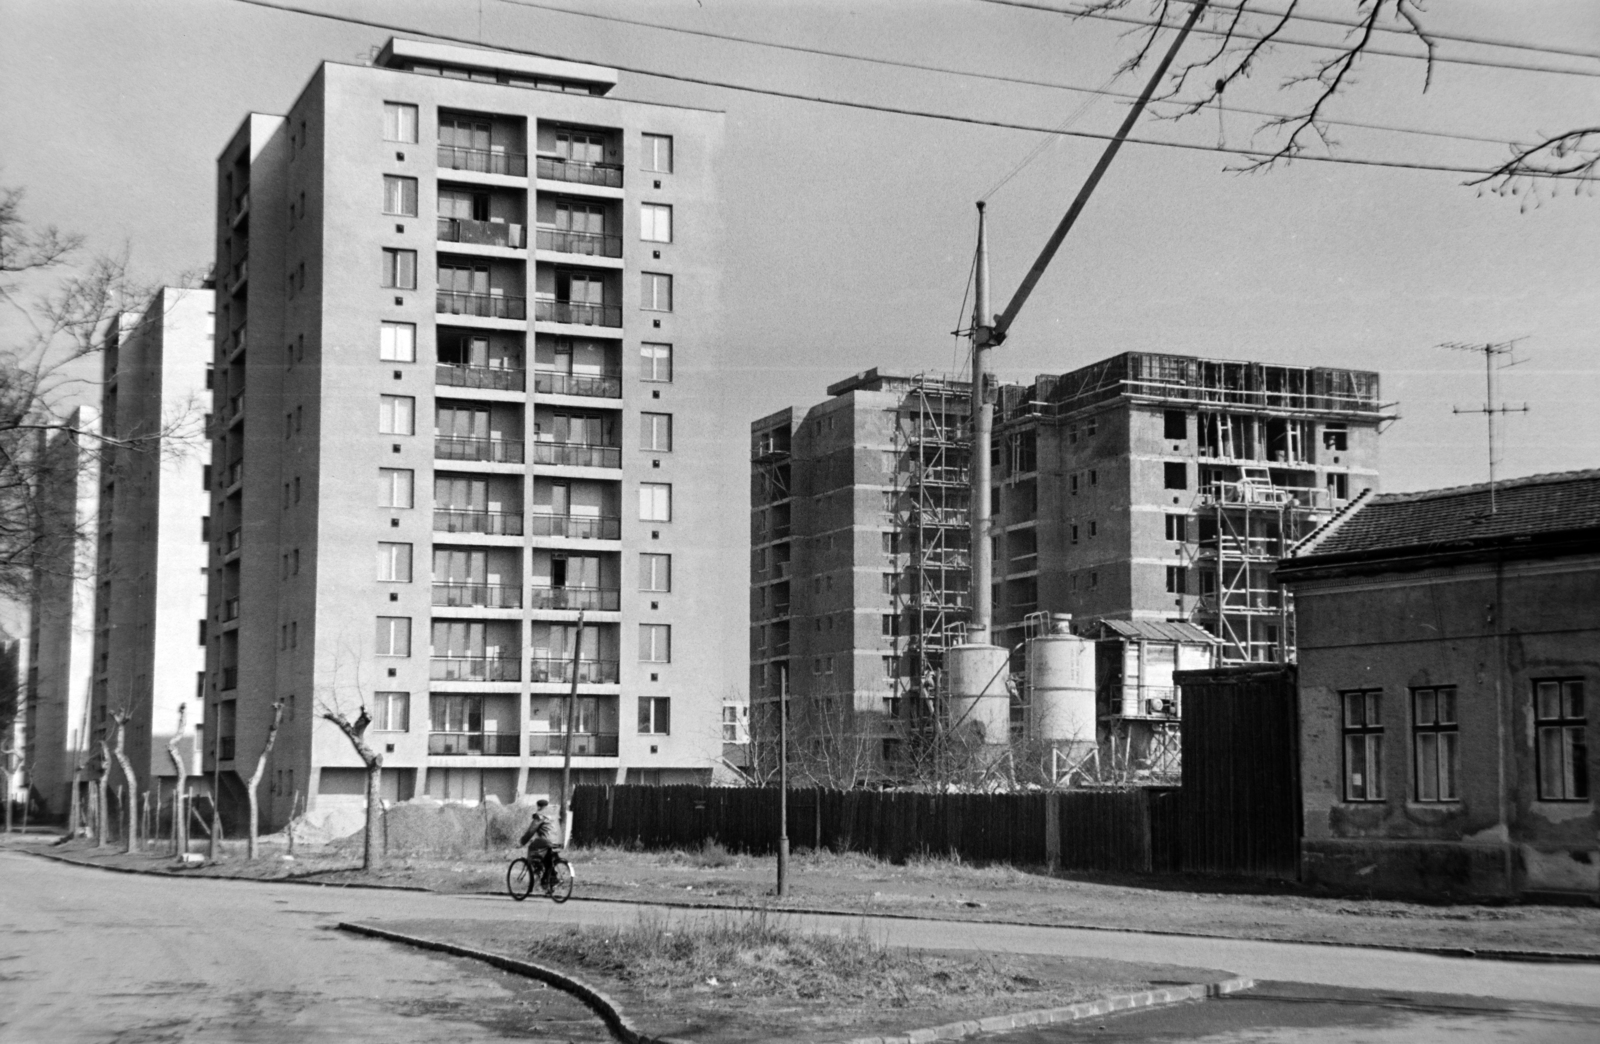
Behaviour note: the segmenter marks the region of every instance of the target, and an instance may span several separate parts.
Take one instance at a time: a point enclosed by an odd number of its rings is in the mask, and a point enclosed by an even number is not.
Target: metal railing
[[[521,659],[515,656],[437,657],[430,658],[430,678],[434,680],[460,681],[513,682],[521,680]]]
[[[531,536],[560,537],[574,539],[620,539],[620,516],[593,516],[562,514],[535,511],[530,517]]]
[[[526,320],[526,298],[519,296],[460,292],[439,290],[436,295],[436,313],[514,320]]]
[[[539,321],[609,327],[620,327],[622,323],[620,306],[535,298],[535,319]]]
[[[618,611],[620,607],[620,589],[544,586],[536,585],[531,589],[530,609]]]
[[[428,755],[483,756],[520,756],[519,732],[430,732],[428,739]]]
[[[519,223],[512,223],[441,217],[437,221],[437,240],[442,241],[520,249],[526,246],[524,227]]]
[[[520,464],[524,462],[524,442],[519,439],[502,439],[448,436],[435,436],[434,459],[461,461],[473,461]]]
[[[572,682],[572,656],[534,652],[530,665],[530,682]],[[616,684],[619,678],[619,660],[607,660],[581,659],[578,663],[578,682],[585,684]]]
[[[536,157],[536,176],[541,179],[564,181],[572,183],[619,188],[623,187],[623,171],[620,165],[574,161],[560,157],[540,155]]]
[[[524,369],[447,364],[441,363],[436,365],[436,383],[445,386],[524,392],[526,385]]]
[[[589,444],[540,441],[534,443],[534,464],[621,468],[621,447],[615,446],[593,445]]]
[[[520,586],[450,581],[435,581],[432,586],[432,605],[436,607],[471,607],[509,609],[521,608],[522,594]]]
[[[622,242],[620,236],[599,233],[565,230],[541,226],[536,228],[535,242],[537,249],[580,255],[618,258],[622,256]]]
[[[437,150],[437,165],[442,168],[505,175],[515,177],[527,177],[527,155],[518,153],[500,152],[440,145]]]
[[[622,394],[622,383],[620,373],[595,375],[535,370],[535,392],[543,394],[559,394],[592,397],[621,398]]]
[[[570,751],[573,756],[615,757],[618,753],[619,734],[575,732],[570,735]],[[558,730],[549,732],[534,732],[529,734],[529,756],[549,755],[562,755],[566,752],[567,734]]]
[[[436,508],[433,513],[433,528],[434,532],[459,533],[473,533],[489,535],[514,536],[523,536],[523,518],[520,513],[444,508]]]

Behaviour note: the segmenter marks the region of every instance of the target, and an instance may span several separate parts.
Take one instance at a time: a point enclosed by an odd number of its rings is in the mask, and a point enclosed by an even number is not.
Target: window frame
[[[414,436],[416,432],[416,396],[380,394],[380,413],[378,429],[379,434],[401,436]],[[402,402],[406,404],[406,423],[400,431],[398,408]]]
[[[386,289],[417,290],[418,270],[418,251],[409,249],[384,247],[382,251],[383,264],[380,283],[381,287]]]
[[[646,271],[641,273],[640,296],[640,310],[673,313],[674,280],[672,274]],[[662,306],[663,287],[665,291],[665,307]]]
[[[1357,689],[1339,691],[1339,702],[1341,766],[1341,802],[1355,804],[1381,804],[1387,801],[1384,791],[1384,754],[1383,689]],[[1359,785],[1352,784],[1351,740],[1361,737],[1363,777]],[[1360,700],[1360,721],[1352,721],[1352,700]],[[1376,772],[1370,768],[1376,762]],[[1361,796],[1356,796],[1357,785]]]
[[[671,625],[659,623],[640,623],[639,628],[639,663],[671,663]]]
[[[380,349],[379,360],[384,362],[411,363],[416,362],[417,324],[408,322],[388,321],[380,321]],[[401,350],[403,339],[400,334],[407,334],[410,340],[404,347],[408,349],[408,354],[403,354]]]
[[[1533,678],[1530,694],[1533,726],[1536,798],[1539,802],[1561,803],[1589,802],[1592,794],[1588,776],[1587,716],[1584,687],[1586,678],[1570,677]],[[1566,796],[1550,796],[1546,787],[1546,770],[1545,735],[1556,733],[1562,739],[1562,790],[1567,792]],[[1555,686],[1556,711],[1554,715],[1541,713],[1541,688],[1545,686]],[[1575,690],[1577,714],[1572,711],[1573,703],[1567,695]],[[1575,735],[1578,742],[1571,742]]]
[[[378,541],[377,581],[388,583],[412,583],[414,575],[414,549],[412,543],[395,541]]]
[[[640,571],[639,590],[643,592],[658,593],[670,593],[672,589],[672,566],[670,553],[650,552],[640,552]]]
[[[410,691],[383,690],[374,692],[374,708],[372,727],[373,731],[406,733],[410,731],[409,724]],[[398,707],[400,723],[395,725],[395,711]]]
[[[643,411],[641,415],[640,436],[640,449],[645,452],[668,453],[672,451],[673,435],[673,417],[672,413]]]
[[[404,175],[383,174],[383,213],[388,216],[393,216],[414,218],[418,216],[419,198],[419,182],[417,178]]]
[[[673,207],[669,204],[650,202],[640,202],[640,238],[642,242],[664,243],[669,244],[673,242]]]
[[[1414,687],[1409,690],[1412,743],[1412,800],[1424,804],[1450,804],[1460,802],[1460,750],[1457,687],[1453,685]],[[1448,721],[1442,708],[1444,695],[1448,694]],[[1424,699],[1431,700],[1431,709],[1424,715]]]
[[[418,143],[420,128],[420,111],[418,105],[402,102],[384,101],[384,122],[383,141],[413,144]],[[405,136],[407,132],[406,118],[409,114],[409,137]]]
[[[646,132],[641,133],[641,169],[648,172],[669,174],[673,172],[675,147],[673,136]],[[663,166],[662,147],[663,142],[665,146],[665,161]]]
[[[671,734],[671,698],[663,696],[639,696],[637,707],[638,711],[637,720],[638,734],[663,736]]]
[[[392,510],[408,510],[415,508],[415,470],[404,468],[380,468],[380,507]],[[403,474],[405,483],[406,503],[402,504],[395,503],[396,483]]]
[[[674,351],[672,344],[663,342],[642,342],[640,356],[641,366],[641,380],[645,382],[658,383],[671,383],[673,379]],[[660,375],[664,367],[665,376]],[[656,348],[663,351],[649,351]]]
[[[412,649],[412,618],[408,616],[389,616],[379,615],[377,619],[377,638],[375,655],[381,657],[410,658]],[[403,640],[399,644],[403,645],[405,651],[395,651],[397,637]],[[387,633],[385,637],[385,624],[387,624]]]
[[[672,483],[640,482],[639,487],[639,520],[646,522],[670,522],[672,518]],[[647,493],[650,498],[647,503]]]

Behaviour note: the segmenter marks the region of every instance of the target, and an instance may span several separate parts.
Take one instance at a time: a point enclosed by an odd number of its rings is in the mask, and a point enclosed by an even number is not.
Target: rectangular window
[[[670,136],[651,134],[642,134],[642,166],[645,171],[664,173],[671,173],[673,168],[673,140]]]
[[[1164,485],[1165,489],[1183,490],[1188,488],[1187,477],[1187,465],[1183,462],[1166,462],[1164,466]]]
[[[660,624],[641,624],[639,634],[640,639],[639,658],[641,662],[667,663],[671,660],[670,637],[671,626]]]
[[[641,553],[640,560],[640,590],[650,592],[671,592],[671,556],[667,554]]]
[[[658,735],[670,735],[670,699],[666,697],[638,697],[638,730],[639,734]]]
[[[415,362],[416,328],[415,324],[395,322],[382,322],[380,329],[380,361],[409,362]]]
[[[1165,516],[1166,540],[1177,542],[1185,542],[1187,538],[1187,515],[1169,514]]]
[[[641,347],[641,380],[652,382],[672,382],[673,349],[671,344],[645,343]]]
[[[384,214],[396,216],[415,217],[418,213],[418,183],[416,178],[392,175],[384,175]]]
[[[641,309],[648,310],[670,312],[673,310],[672,301],[672,276],[666,274],[646,272],[641,274]]]
[[[405,143],[416,143],[418,139],[418,107],[410,104],[393,102],[386,102],[384,106],[384,140]]]
[[[668,205],[648,203],[642,203],[641,208],[641,240],[648,242],[672,243],[672,207]]]
[[[668,452],[672,449],[672,414],[647,412],[642,414],[641,433],[641,449],[649,451]]]
[[[417,289],[417,253],[413,250],[383,248],[383,265],[381,286],[386,288],[407,289]]]
[[[1348,802],[1379,802],[1383,800],[1383,728],[1381,710],[1382,690],[1360,690],[1341,693],[1342,715],[1344,800]]]
[[[412,543],[380,542],[378,546],[377,563],[377,580],[383,581],[408,583],[412,581]]]
[[[1187,594],[1187,569],[1182,566],[1166,566],[1166,589],[1168,593]]]
[[[639,516],[641,521],[654,521],[665,522],[671,520],[671,485],[663,483],[641,483],[639,489]]]
[[[1454,687],[1430,687],[1411,690],[1414,752],[1414,794],[1417,802],[1449,802],[1458,800],[1458,762],[1459,750],[1456,714],[1456,691]]]
[[[1325,424],[1323,428],[1323,445],[1325,449],[1337,452],[1344,452],[1348,450],[1348,429],[1346,424]]]
[[[374,692],[374,702],[372,728],[377,731],[409,732],[409,704],[410,696],[409,692],[385,691]]]
[[[384,434],[403,435],[413,435],[415,431],[415,398],[408,396],[380,395],[380,408],[379,432]]]
[[[387,617],[381,616],[377,618],[376,637],[376,656],[410,657],[411,652],[411,617]]]
[[[1166,410],[1163,415],[1164,429],[1164,438],[1171,441],[1180,441],[1188,438],[1187,412],[1182,410]]]
[[[1578,679],[1555,679],[1534,681],[1534,708],[1539,799],[1543,801],[1584,801],[1589,799],[1586,707],[1584,701],[1583,681]]]
[[[1344,473],[1328,473],[1327,478],[1327,486],[1330,499],[1337,501],[1349,500],[1349,475]]]
[[[414,506],[414,472],[409,469],[379,468],[379,506],[391,508],[409,509]]]

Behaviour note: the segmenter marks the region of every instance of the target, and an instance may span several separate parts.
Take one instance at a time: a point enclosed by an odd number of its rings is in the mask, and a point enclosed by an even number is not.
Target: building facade
[[[728,522],[717,509],[718,216],[716,184],[721,114],[610,98],[616,71],[508,53],[392,39],[370,67],[323,63],[285,116],[250,115],[219,157],[217,415],[207,683],[218,727],[205,756],[221,759],[225,801],[258,762],[275,702],[283,704],[283,726],[260,789],[265,822],[362,802],[361,760],[325,714],[369,714],[387,799],[512,800],[555,792],[567,730],[566,697],[575,683],[572,760],[576,780],[665,782],[706,779],[721,753]]]

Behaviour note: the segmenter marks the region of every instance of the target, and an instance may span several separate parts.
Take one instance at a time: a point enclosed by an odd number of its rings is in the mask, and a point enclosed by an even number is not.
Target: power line
[[[979,118],[844,99],[839,99],[651,70],[612,62],[595,62],[623,72],[708,87],[854,109],[977,126],[1051,134],[1101,141],[1112,140],[1112,134],[1086,131],[1061,130],[1045,126]],[[482,45],[467,37],[309,9],[290,4],[256,0],[230,0],[235,3],[326,20],[431,38],[481,49]],[[1286,160],[1488,176],[1496,169],[1419,162],[1301,154],[1290,157],[1276,157]],[[1128,137],[1126,143],[1199,152],[1212,152],[1257,160],[1273,160],[1274,152]],[[494,50],[557,61],[588,61],[499,43]],[[1584,177],[1529,171],[1518,175],[1554,181],[1566,180],[1583,181]]]

